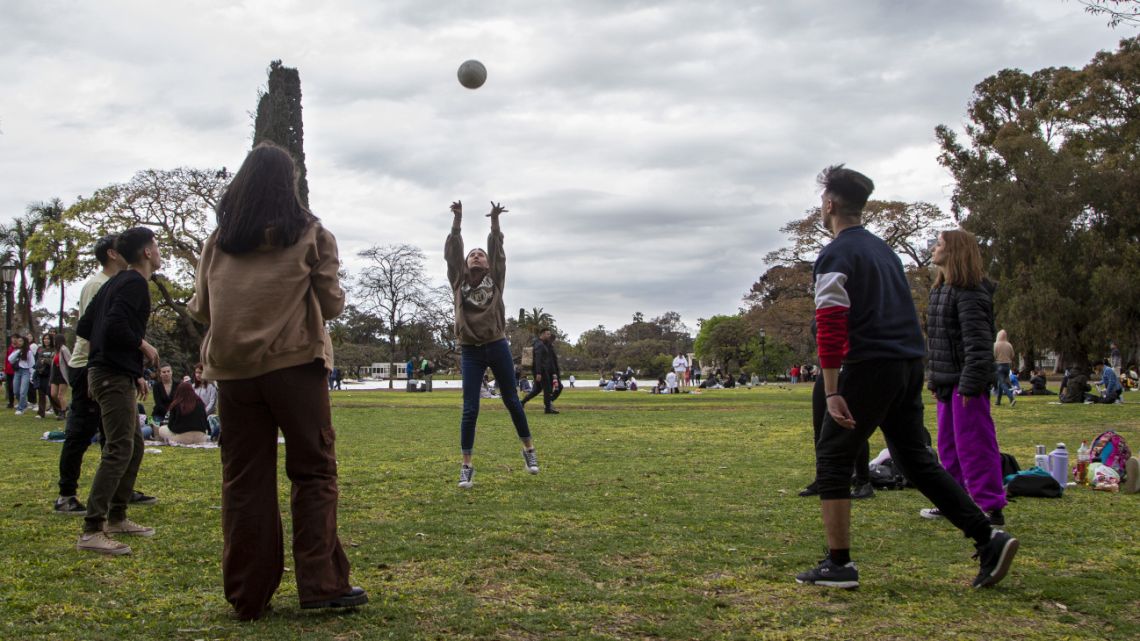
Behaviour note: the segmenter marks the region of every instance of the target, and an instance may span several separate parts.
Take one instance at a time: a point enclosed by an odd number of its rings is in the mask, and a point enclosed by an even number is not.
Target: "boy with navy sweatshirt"
[[[904,474],[954,525],[975,541],[981,568],[972,585],[976,588],[993,585],[1006,576],[1019,542],[1002,530],[994,529],[985,515],[939,463],[927,446],[923,422],[924,340],[901,262],[886,243],[861,226],[862,211],[874,187],[870,178],[840,165],[827,168],[818,177],[823,190],[820,215],[835,239],[821,251],[814,267],[817,337],[827,408],[816,449],[816,475],[829,554],[818,566],[796,575],[796,582],[848,589],[858,587],[858,572],[850,557],[850,476],[856,454],[876,428],[881,428],[895,462]]]

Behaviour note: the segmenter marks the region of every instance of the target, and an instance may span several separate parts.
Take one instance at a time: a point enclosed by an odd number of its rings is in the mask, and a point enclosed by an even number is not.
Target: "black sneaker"
[[[1005,526],[1005,521],[1003,511],[999,508],[986,513],[992,526]]]
[[[133,505],[155,505],[158,501],[157,497],[147,495],[137,490],[132,492],[129,503]]]
[[[546,414],[559,414],[561,413],[557,410],[552,408],[549,408],[544,410],[545,415]]]
[[[996,584],[1004,578],[1010,567],[1019,545],[1018,540],[1002,530],[994,529],[988,542],[975,545],[977,551],[974,557],[979,559],[980,569],[978,574],[971,584],[975,588],[988,587]]]
[[[61,495],[54,503],[54,513],[61,515],[84,516],[86,512],[85,506],[74,496],[62,497]]]
[[[539,474],[539,468],[536,451],[533,448],[529,450],[523,448],[522,453],[524,459],[526,470],[531,474]]]
[[[849,589],[856,589],[859,585],[857,568],[852,561],[842,566],[836,564],[829,558],[825,558],[814,568],[797,574],[795,579],[797,583]]]
[[[366,591],[362,588],[353,586],[346,594],[332,599],[321,601],[302,603],[300,608],[305,609],[346,608],[353,608],[361,606],[368,602],[368,597]]]
[[[807,486],[797,494],[801,497],[806,497],[815,496],[820,493],[818,487],[817,483],[813,481],[812,483]]]
[[[855,488],[851,493],[851,499],[859,500],[860,499],[868,499],[874,497],[874,490],[872,484],[869,482],[864,484],[856,486]]]

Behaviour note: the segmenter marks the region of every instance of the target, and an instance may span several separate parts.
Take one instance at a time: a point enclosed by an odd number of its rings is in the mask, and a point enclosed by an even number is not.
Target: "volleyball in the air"
[[[460,84],[469,89],[476,89],[480,87],[485,83],[487,76],[487,72],[485,66],[480,62],[476,60],[467,60],[459,66],[457,74]]]

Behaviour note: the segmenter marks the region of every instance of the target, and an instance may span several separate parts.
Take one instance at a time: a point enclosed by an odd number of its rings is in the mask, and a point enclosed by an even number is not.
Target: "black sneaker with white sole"
[[[132,492],[129,503],[133,505],[144,505],[148,506],[157,504],[158,498],[154,496],[147,495],[137,490]]]
[[[1002,580],[1008,572],[1019,546],[1018,540],[1002,530],[994,529],[988,542],[975,545],[977,551],[974,557],[979,559],[980,569],[978,574],[971,584],[975,588],[979,588],[993,586]]]
[[[846,589],[853,589],[859,587],[858,572],[853,561],[841,566],[832,562],[830,558],[825,558],[814,568],[797,574],[795,579],[797,583],[839,588]]]
[[[539,469],[536,451],[533,449],[528,450],[523,448],[522,453],[527,471],[531,474],[539,474]]]
[[[61,515],[84,516],[86,513],[86,507],[74,496],[62,497],[61,495],[54,503],[54,513]]]

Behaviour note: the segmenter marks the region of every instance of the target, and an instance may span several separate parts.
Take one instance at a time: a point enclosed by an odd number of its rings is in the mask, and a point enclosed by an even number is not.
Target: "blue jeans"
[[[28,368],[16,368],[12,383],[15,387],[18,400],[17,410],[22,412],[28,408],[28,393],[30,385],[32,371]]]
[[[473,449],[476,425],[480,406],[480,391],[484,375],[488,366],[492,371],[503,402],[510,414],[520,440],[531,437],[526,416],[518,395],[512,356],[506,338],[480,346],[468,345],[461,345],[461,367],[463,398],[463,406],[461,422],[461,452],[469,455]]]
[[[1002,396],[1008,396],[1010,402],[1014,402],[1014,395],[1010,380],[1010,376],[1011,368],[1009,364],[998,364],[996,367],[998,393],[997,394],[996,404],[1000,405]]]

